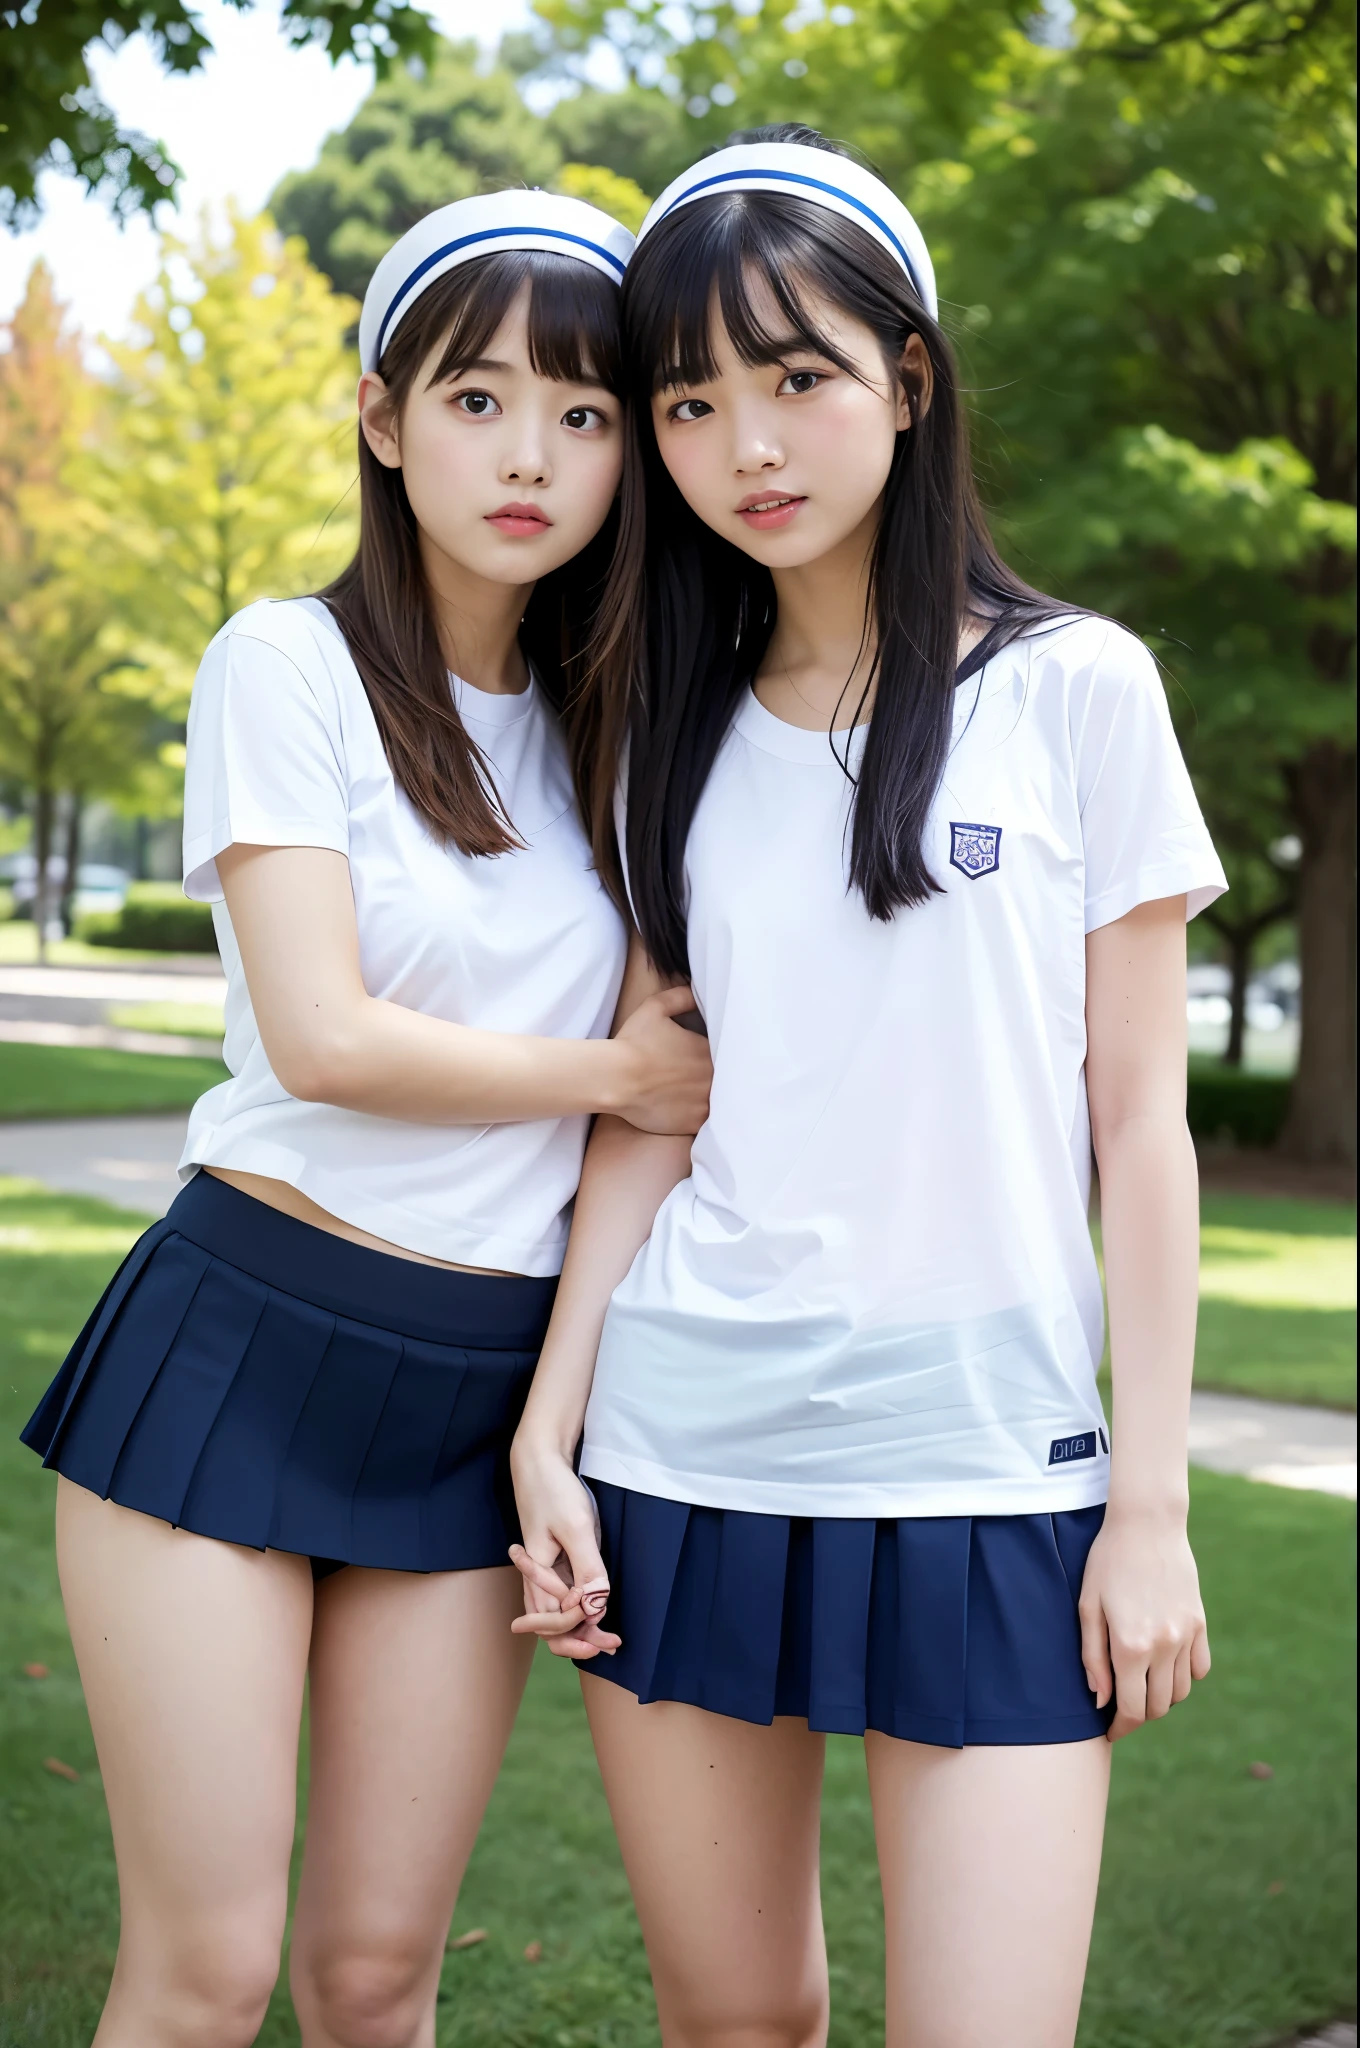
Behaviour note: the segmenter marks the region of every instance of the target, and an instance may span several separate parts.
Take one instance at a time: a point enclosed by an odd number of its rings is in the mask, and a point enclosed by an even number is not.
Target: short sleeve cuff
[[[1185,894],[1188,922],[1227,891],[1227,879],[1217,861],[1178,862],[1144,866],[1086,903],[1084,930],[1088,933],[1118,920],[1142,904]]]
[[[326,824],[310,820],[269,817],[257,813],[240,814],[216,821],[210,832],[184,839],[184,895],[191,901],[213,904],[223,902],[223,892],[215,863],[218,855],[233,844],[275,847],[305,847],[337,852],[348,857],[349,849],[345,836]]]

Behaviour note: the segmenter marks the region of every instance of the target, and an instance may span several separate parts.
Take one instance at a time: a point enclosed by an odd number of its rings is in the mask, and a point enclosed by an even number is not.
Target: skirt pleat
[[[138,1241],[109,1282],[21,1435],[21,1441],[44,1454],[60,1445],[70,1413],[78,1395],[90,1362],[98,1353],[100,1343],[145,1266],[168,1235],[165,1224],[156,1225]]]
[[[271,1545],[288,1451],[303,1407],[311,1391],[334,1330],[334,1316],[267,1290],[264,1305],[223,1400],[183,1501],[180,1523],[198,1533],[262,1549]]]
[[[1097,1710],[1082,1667],[1077,1601],[1087,1553],[1104,1517],[1102,1507],[1055,1515],[894,1519],[788,1518],[669,1501],[594,1480],[611,1591],[607,1625],[623,1638],[620,1650],[585,1667],[649,1702],[672,1700],[761,1725],[787,1715],[827,1733],[862,1734],[868,1730],[936,1746],[1055,1742],[1097,1738],[1109,1726],[1109,1710]]]
[[[349,1563],[420,1572],[500,1566],[518,1533],[507,1459],[552,1302],[554,1283],[431,1268],[354,1247],[200,1174],[127,1256],[22,1435],[46,1463],[91,1492],[206,1537],[311,1556],[317,1568]]]
[[[145,1511],[173,1523],[180,1523],[189,1487],[265,1305],[266,1289],[209,1259],[175,1337],[159,1363],[129,1429],[108,1485],[113,1497],[136,1499]],[[131,1347],[135,1334],[126,1317],[119,1330],[124,1344]],[[113,1373],[100,1372],[92,1383],[92,1395]]]
[[[354,1556],[354,1500],[387,1396],[401,1359],[402,1339],[391,1334],[337,1320],[297,1421],[286,1456],[269,1543],[272,1548],[309,1552],[338,1560]]]
[[[144,1402],[187,1317],[210,1261],[200,1248],[167,1238],[138,1276],[136,1284],[137,1318],[132,1325],[126,1313],[130,1292],[103,1333],[92,1336],[64,1417],[61,1470],[78,1484],[101,1494],[110,1494],[117,1466],[137,1423]],[[90,1370],[96,1358],[100,1369]]]

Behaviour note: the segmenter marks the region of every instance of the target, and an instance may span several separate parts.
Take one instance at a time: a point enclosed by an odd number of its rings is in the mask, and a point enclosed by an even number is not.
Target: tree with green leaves
[[[654,193],[684,162],[684,120],[666,100],[637,91],[611,95],[587,89],[560,102],[547,117],[534,114],[521,96],[514,69],[484,64],[475,43],[440,43],[427,69],[397,69],[376,86],[345,129],[328,137],[313,168],[284,177],[271,199],[273,215],[286,231],[303,237],[313,262],[343,291],[360,299],[377,262],[393,240],[434,208],[474,194],[515,184],[565,190],[612,210],[629,226],[640,220],[644,195]],[[519,63],[535,55],[520,48]]]
[[[989,0],[862,0],[853,8],[690,6],[631,0],[626,17],[603,0],[538,0],[562,63],[579,67],[594,38],[608,36],[636,81],[663,75],[688,114],[694,155],[736,126],[803,118],[865,151],[905,195],[932,240],[946,311],[972,376],[980,473],[1010,555],[1037,582],[1127,620],[1157,650],[1204,807],[1241,874],[1263,883],[1273,841],[1292,835],[1303,849],[1295,877],[1303,988],[1302,1046],[1285,1143],[1302,1157],[1355,1159],[1355,789],[1354,26],[1348,13],[1261,0],[1090,0],[1028,21]]]
[[[349,556],[356,541],[354,416],[357,363],[344,338],[359,309],[332,291],[295,240],[284,240],[267,216],[233,216],[225,242],[204,229],[192,245],[165,236],[160,278],[137,302],[133,340],[107,344],[116,373],[109,395],[110,430],[74,469],[80,517],[72,536],[90,581],[110,602],[156,701],[183,710],[192,676],[206,643],[237,610],[258,596],[289,597],[325,584]]]
[[[116,49],[129,35],[144,34],[165,70],[184,75],[200,67],[212,46],[187,0],[32,0],[0,7],[0,222],[24,226],[37,214],[36,177],[48,166],[66,169],[109,198],[120,216],[150,210],[158,200],[174,197],[179,171],[158,142],[122,125],[100,98],[88,70],[87,53],[94,44]],[[433,35],[427,16],[409,0],[283,0],[281,26],[290,44],[319,43],[335,61],[348,54],[373,61],[381,74],[398,58],[424,58],[431,51]],[[231,0],[244,11],[254,0]]]
[[[132,669],[109,601],[86,577],[80,556],[69,549],[75,509],[71,465],[102,422],[101,392],[83,368],[78,337],[68,330],[45,266],[36,264],[0,351],[0,759],[0,774],[24,790],[32,801],[37,884],[34,912],[41,954],[54,910],[48,878],[62,798],[66,809],[65,853],[69,880],[78,862],[81,810],[87,797],[128,795],[154,772],[154,712]]]

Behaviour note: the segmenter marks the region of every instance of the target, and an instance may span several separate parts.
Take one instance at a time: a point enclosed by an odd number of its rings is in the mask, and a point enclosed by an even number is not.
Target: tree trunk
[[[1225,930],[1229,956],[1231,1013],[1227,1043],[1222,1063],[1238,1069],[1243,1064],[1247,992],[1257,928],[1253,926]]]
[[[65,931],[69,937],[74,921],[74,899],[77,891],[83,802],[81,792],[73,790],[68,797],[69,808],[66,821],[65,842],[65,875],[59,914]]]
[[[1303,848],[1298,881],[1298,922],[1302,986],[1299,1066],[1280,1143],[1281,1151],[1305,1161],[1356,1164],[1356,755],[1332,741],[1323,741],[1287,772],[1293,811]]]
[[[51,787],[39,787],[35,793],[34,850],[36,864],[33,909],[39,962],[46,963],[47,928],[51,915],[51,900],[48,866],[51,855],[55,820],[55,797]]]

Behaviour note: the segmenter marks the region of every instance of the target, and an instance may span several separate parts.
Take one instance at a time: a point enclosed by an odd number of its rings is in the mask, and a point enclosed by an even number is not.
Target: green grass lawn
[[[47,964],[70,966],[98,966],[108,968],[126,965],[163,963],[166,955],[147,951],[94,946],[73,937],[49,942],[46,951]],[[28,965],[38,963],[38,950],[36,929],[31,920],[10,919],[0,922],[0,965]],[[204,971],[210,971],[215,964],[211,956],[204,956]]]
[[[224,1033],[224,1015],[222,1007],[209,1004],[165,1002],[161,1003],[131,1003],[110,1007],[107,1013],[109,1024],[125,1029],[203,1038],[220,1041]]]
[[[1353,1206],[1208,1189],[1201,1196],[1201,1293],[1195,1368],[1195,1386],[1267,1398],[1354,1410],[1356,1403],[1356,1212]],[[1108,1399],[1108,1359],[1101,1380]]]
[[[1213,1628],[1215,1675],[1168,1723],[1120,1747],[1081,2048],[1252,2048],[1352,2007],[1354,1918],[1352,1849],[1352,1509],[1332,1499],[1195,1474],[1193,1527]],[[60,1608],[50,1544],[51,1482],[14,1436],[140,1220],[100,1204],[0,1181],[0,2048],[77,2048],[94,2026],[117,1940],[114,1868],[92,1744]],[[448,1956],[441,1999],[440,2048],[658,2048],[643,1954],[593,1766],[575,1678],[563,1664],[541,1656],[455,1919],[455,1930],[488,1929],[486,1943]],[[861,1745],[838,1739],[830,1743],[824,1833],[825,1897],[835,2005],[834,2048],[873,2048],[882,2038],[879,1910]],[[298,2040],[282,1993],[260,2040],[273,2048]],[[52,1755],[80,1771],[74,1785],[43,1770]],[[47,1664],[49,1679],[25,1678],[25,1662]],[[1265,1782],[1248,1774],[1256,1760],[1274,1767]],[[542,1943],[542,1961],[524,1960],[528,1943]]]
[[[186,1109],[206,1090],[227,1078],[227,1070],[217,1058],[165,1054],[133,1053],[87,1047],[60,1047],[0,1042],[0,1120],[148,1113]]]
[[[1201,1294],[1195,1384],[1265,1397],[1354,1409],[1356,1402],[1356,1214],[1353,1207],[1207,1190],[1202,1197]]]

